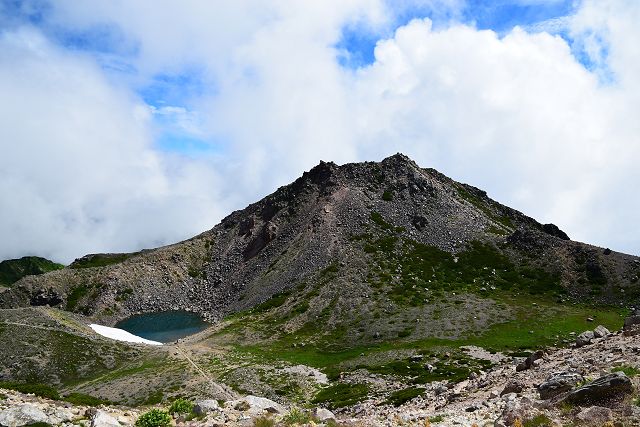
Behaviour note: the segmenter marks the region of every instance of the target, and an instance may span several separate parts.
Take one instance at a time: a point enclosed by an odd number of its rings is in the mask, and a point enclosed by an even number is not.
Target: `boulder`
[[[618,400],[625,395],[633,393],[633,386],[629,378],[622,372],[616,372],[601,377],[588,384],[584,385],[569,392],[562,400],[570,403],[582,405],[588,404],[601,403]]]
[[[285,411],[284,407],[278,403],[269,399],[251,395],[247,395],[241,399],[229,402],[227,404],[233,407],[237,410],[249,412],[251,414],[262,414],[263,412],[276,413],[284,413]]]
[[[91,427],[121,427],[121,426],[117,419],[108,413],[102,410],[97,409],[91,419]]]
[[[501,416],[495,421],[494,425],[498,427],[507,426],[512,427],[518,418],[523,423],[535,418],[541,412],[533,407],[533,402],[526,398],[522,398],[524,399],[507,401],[505,408]]]
[[[596,338],[603,338],[609,335],[610,333],[610,331],[605,327],[601,325],[599,325],[593,331]]]
[[[49,423],[49,418],[46,413],[36,406],[29,404],[22,404],[0,411],[0,425],[7,427],[18,427],[38,423]]]
[[[544,352],[542,350],[538,350],[529,355],[525,360],[516,366],[516,371],[518,372],[529,369],[533,366],[535,361],[540,359],[544,356]]]
[[[194,414],[201,415],[216,411],[220,409],[220,406],[217,400],[209,399],[207,400],[202,400],[195,403],[193,410]]]
[[[513,380],[507,383],[504,388],[500,393],[500,397],[510,393],[520,393],[524,389],[524,385],[521,382]]]
[[[552,373],[547,379],[538,386],[538,390],[541,399],[545,400],[550,399],[562,393],[569,391],[578,384],[584,381],[584,377],[577,373],[566,371]]]
[[[581,347],[586,345],[590,343],[595,337],[595,335],[593,331],[584,331],[577,337],[575,342],[577,347]]]
[[[314,411],[314,417],[319,421],[323,422],[336,419],[335,415],[329,410],[324,408],[316,408]]]
[[[577,424],[581,425],[597,427],[603,426],[607,422],[613,421],[613,413],[611,409],[603,407],[597,406],[594,406],[584,409],[575,416],[574,420]]]

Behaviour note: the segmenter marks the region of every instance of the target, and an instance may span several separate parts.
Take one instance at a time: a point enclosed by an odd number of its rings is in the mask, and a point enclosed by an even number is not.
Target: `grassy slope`
[[[27,275],[37,275],[64,268],[64,266],[41,257],[30,256],[17,259],[7,260],[0,262],[0,285],[4,285],[9,286]]]

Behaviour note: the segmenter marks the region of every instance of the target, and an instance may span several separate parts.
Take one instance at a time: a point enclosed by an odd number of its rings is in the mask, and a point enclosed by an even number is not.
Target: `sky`
[[[132,251],[180,241],[212,227],[233,210],[240,209],[292,181],[321,160],[343,163],[378,160],[401,151],[424,167],[432,167],[457,180],[486,190],[489,196],[545,223],[554,222],[574,239],[640,256],[640,119],[640,2],[633,0],[243,0],[228,2],[204,0],[0,0],[0,260],[34,254],[67,263],[87,253]]]

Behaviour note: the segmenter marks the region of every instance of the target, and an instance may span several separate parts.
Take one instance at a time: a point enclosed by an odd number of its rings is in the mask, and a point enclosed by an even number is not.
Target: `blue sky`
[[[637,114],[640,97],[640,67],[634,41],[640,39],[640,3],[633,0],[364,0],[315,2],[242,0],[232,2],[143,0],[76,1],[72,0],[6,0],[0,2],[0,137],[4,155],[0,160],[0,197],[21,199],[0,212],[0,258],[36,253],[67,261],[88,252],[133,250],[186,238],[212,226],[232,210],[239,209],[291,181],[322,160],[344,162],[378,160],[399,151],[458,180],[483,188],[494,198],[544,222],[554,222],[576,239],[640,254],[640,238],[634,232],[640,197],[628,197],[628,182],[640,181]]]

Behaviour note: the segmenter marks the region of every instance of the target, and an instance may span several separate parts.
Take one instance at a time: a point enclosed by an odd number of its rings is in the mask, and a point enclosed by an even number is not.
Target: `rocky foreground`
[[[506,357],[500,354],[491,354],[479,348],[466,348],[475,357],[489,359],[496,364],[485,372],[473,372],[468,379],[456,384],[440,381],[429,384],[423,394],[398,408],[371,400],[334,413],[324,408],[298,408],[285,406],[265,398],[250,396],[231,401],[204,400],[197,402],[189,414],[172,414],[171,424],[189,426],[341,425],[346,426],[522,426],[633,426],[640,425],[640,408],[636,399],[640,378],[640,331],[640,314],[626,319],[624,330],[611,333],[602,326],[580,334],[570,348],[537,351],[524,358]],[[114,427],[135,425],[140,416],[153,407],[129,408],[103,405],[98,407],[78,406],[0,388],[0,426],[44,425]]]

